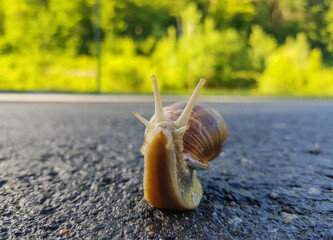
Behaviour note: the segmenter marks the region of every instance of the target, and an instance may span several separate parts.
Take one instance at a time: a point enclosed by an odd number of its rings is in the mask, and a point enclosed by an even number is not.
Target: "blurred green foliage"
[[[333,1],[329,0],[308,1],[304,0],[181,0],[177,1],[165,0],[74,0],[68,1],[46,0],[0,0],[0,90],[39,91],[118,92],[144,92],[151,91],[150,74],[157,74],[161,89],[165,91],[182,91],[193,88],[200,77],[205,77],[210,88],[224,90],[246,89],[256,94],[283,95],[320,95],[333,96]]]

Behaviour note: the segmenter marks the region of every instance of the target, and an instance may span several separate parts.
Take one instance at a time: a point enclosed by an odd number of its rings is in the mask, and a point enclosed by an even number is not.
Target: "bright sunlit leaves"
[[[193,88],[199,79],[204,76],[207,80],[207,88],[219,90],[252,89],[255,93],[274,95],[333,95],[333,1],[321,0],[316,1],[288,0],[273,1],[259,0],[198,0],[188,1],[154,0],[150,1],[136,0],[111,1],[105,0],[73,0],[69,1],[43,0],[0,0],[0,90],[38,91],[121,92],[147,92],[152,90],[149,76],[154,73],[158,75],[161,91],[182,91]],[[101,81],[99,86],[98,82],[99,76]]]

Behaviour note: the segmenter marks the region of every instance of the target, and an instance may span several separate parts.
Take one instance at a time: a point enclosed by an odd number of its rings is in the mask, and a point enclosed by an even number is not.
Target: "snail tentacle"
[[[174,133],[180,136],[183,136],[188,128],[187,124],[186,126],[181,127],[177,129],[177,127],[174,131]]]
[[[155,117],[157,122],[160,122],[165,120],[165,117],[163,111],[162,103],[158,86],[157,82],[156,77],[155,75],[152,75],[151,78],[153,81],[154,91],[155,109]]]
[[[199,161],[195,160],[191,157],[189,156],[185,156],[185,161],[188,166],[192,168],[203,170],[207,170],[209,168],[209,164],[206,164]]]
[[[177,128],[180,128],[187,125],[191,115],[193,108],[198,97],[201,89],[202,87],[206,82],[206,80],[202,78],[199,82],[192,95],[185,108],[183,112],[180,116],[174,123]]]
[[[147,127],[150,125],[149,121],[142,116],[138,113],[137,112],[133,112],[133,115],[136,117]]]

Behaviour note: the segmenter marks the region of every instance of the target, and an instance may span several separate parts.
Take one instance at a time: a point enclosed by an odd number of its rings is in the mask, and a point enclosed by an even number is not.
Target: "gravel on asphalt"
[[[149,103],[116,103],[110,104],[66,103],[0,103],[0,239],[215,239],[333,239],[333,101],[292,101],[246,103],[208,103],[222,114],[228,127],[228,142],[224,152],[210,163],[210,170],[197,172],[204,189],[204,197],[198,208],[192,211],[166,211],[153,208],[143,198],[143,157],[140,152],[145,127],[131,115],[134,110],[149,118],[153,113],[153,105]]]

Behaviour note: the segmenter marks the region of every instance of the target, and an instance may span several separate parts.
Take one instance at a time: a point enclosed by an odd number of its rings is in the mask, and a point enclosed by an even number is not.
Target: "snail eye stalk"
[[[158,86],[157,80],[155,75],[152,75],[151,78],[153,80],[154,92],[155,110],[155,118],[157,122],[165,121],[165,117],[163,112],[162,103]]]
[[[133,112],[133,115],[139,119],[146,127],[148,127],[150,123],[148,123],[150,122],[138,113],[137,112]]]
[[[177,127],[175,128],[180,128],[185,126],[187,125],[194,106],[199,95],[201,89],[206,82],[206,80],[202,78],[199,82],[193,93],[184,110],[180,116],[174,123],[174,125]]]

